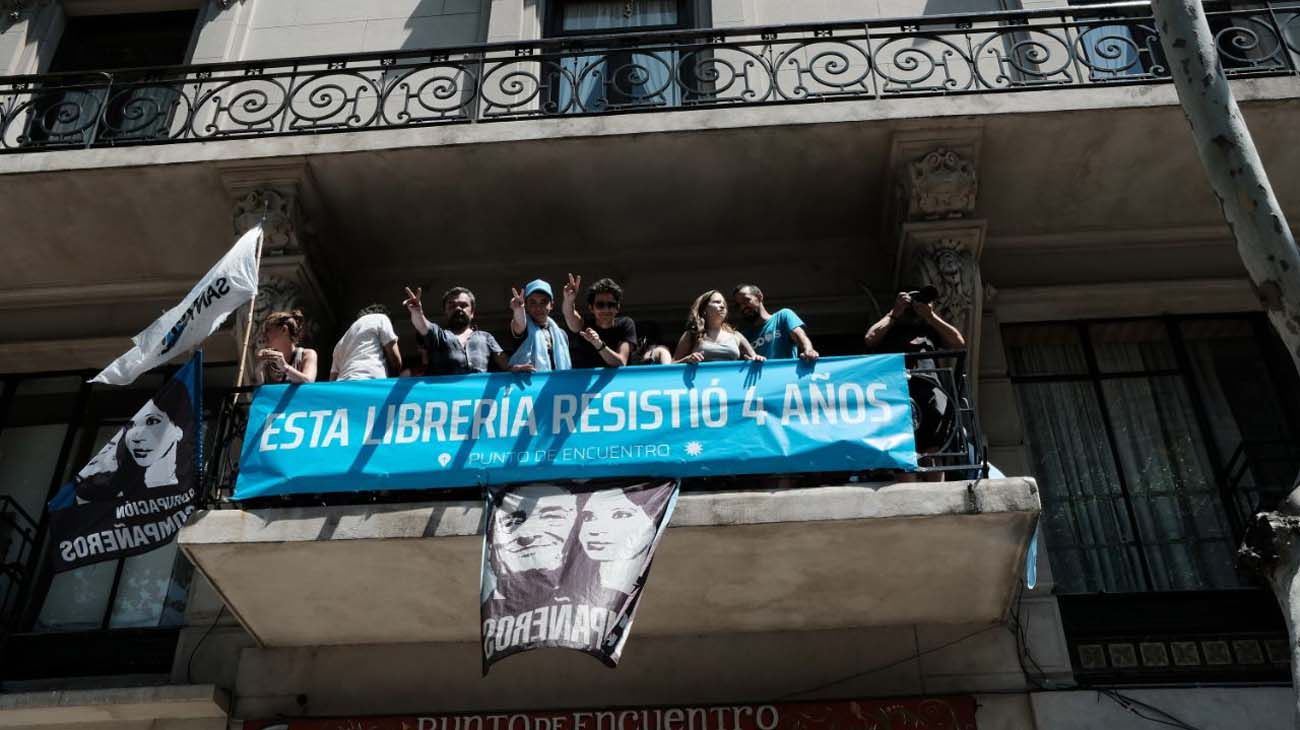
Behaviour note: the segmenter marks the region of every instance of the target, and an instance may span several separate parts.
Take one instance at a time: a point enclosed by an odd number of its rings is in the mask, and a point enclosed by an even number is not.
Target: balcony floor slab
[[[825,629],[916,624],[992,623],[1001,620],[1014,596],[1040,509],[1036,486],[1031,479],[1014,478],[966,482],[831,486],[812,489],[684,494],[658,552],[635,629],[640,636]],[[252,635],[264,646],[476,641],[478,637],[478,593],[484,508],[478,501],[254,510],[215,510],[197,514],[180,534],[181,546]]]

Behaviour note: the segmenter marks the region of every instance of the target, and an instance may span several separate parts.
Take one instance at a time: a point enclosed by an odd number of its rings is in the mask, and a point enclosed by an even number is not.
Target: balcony
[[[832,629],[915,624],[993,623],[1003,619],[1016,593],[1040,507],[1032,479],[968,479],[981,469],[978,424],[965,393],[961,352],[935,364],[912,361],[910,371],[933,374],[960,409],[950,438],[922,471],[944,470],[956,481],[891,484],[889,473],[780,475],[687,480],[669,531],[655,556],[654,583],[637,618],[637,634],[662,635]],[[478,634],[478,586],[485,514],[475,491],[447,490],[378,495],[360,488],[356,494],[298,495],[237,504],[225,500],[236,466],[229,455],[243,431],[238,409],[226,409],[218,427],[219,450],[210,470],[213,508],[194,516],[179,538],[183,551],[219,592],[242,624],[264,647],[474,641]]]
[[[994,623],[1004,618],[1016,591],[1039,509],[1035,485],[1026,478],[939,483],[831,485],[809,489],[684,493],[656,556],[650,586],[636,620],[636,635],[791,631],[915,624]],[[196,515],[180,536],[183,551],[219,591],[242,625],[265,647],[423,642],[472,642],[478,639],[478,591],[484,514],[481,499],[430,504],[364,505],[207,511]]]
[[[267,60],[235,63],[0,78],[0,151],[14,152],[169,143],[623,113],[953,95],[1159,83],[1170,79],[1147,3],[1127,2],[1062,9],[878,19],[850,22],[606,35],[395,52]],[[1296,75],[1300,4],[1263,2],[1249,8],[1208,13],[1224,68],[1233,77]]]

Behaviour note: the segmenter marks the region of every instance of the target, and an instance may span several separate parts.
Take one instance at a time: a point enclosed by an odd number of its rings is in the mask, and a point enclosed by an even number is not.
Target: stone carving
[[[299,221],[297,197],[274,189],[265,188],[252,191],[237,201],[234,216],[235,233],[240,235],[252,228],[265,216],[265,237],[263,243],[263,255],[298,253],[300,249],[296,230]]]
[[[955,152],[942,147],[908,164],[906,172],[900,184],[901,206],[905,220],[913,221],[968,217],[974,213],[978,185],[974,165]]]
[[[962,241],[950,238],[942,238],[935,241],[920,244],[913,250],[904,283],[935,285],[939,292],[939,297],[933,305],[940,316],[966,334],[973,332],[975,323],[974,318],[981,293],[977,264],[971,251]]]

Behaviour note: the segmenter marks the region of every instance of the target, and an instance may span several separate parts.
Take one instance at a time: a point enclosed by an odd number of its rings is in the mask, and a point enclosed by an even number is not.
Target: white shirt
[[[342,336],[333,351],[332,369],[337,375],[335,379],[339,381],[388,378],[383,347],[396,341],[398,337],[389,318],[384,314],[372,313],[358,318]]]

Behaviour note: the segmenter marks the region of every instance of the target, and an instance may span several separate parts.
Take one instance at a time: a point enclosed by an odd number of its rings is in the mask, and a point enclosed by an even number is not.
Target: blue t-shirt
[[[743,332],[758,354],[770,359],[788,359],[797,357],[798,353],[792,334],[795,329],[804,326],[804,322],[789,308],[778,310],[760,327],[747,330]]]

